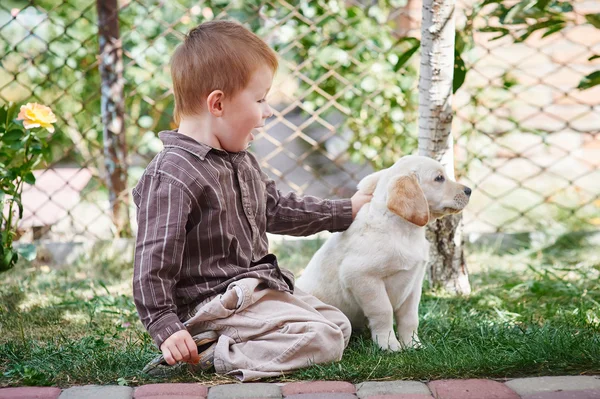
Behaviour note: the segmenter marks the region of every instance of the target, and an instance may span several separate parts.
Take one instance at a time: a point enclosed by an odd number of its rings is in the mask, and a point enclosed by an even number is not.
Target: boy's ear
[[[223,105],[224,93],[220,90],[213,90],[208,96],[206,101],[208,110],[212,114],[217,117],[221,117],[223,114]]]

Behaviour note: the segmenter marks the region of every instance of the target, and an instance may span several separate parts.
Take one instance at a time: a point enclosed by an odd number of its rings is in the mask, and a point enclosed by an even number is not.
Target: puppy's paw
[[[402,347],[400,343],[397,339],[392,330],[388,333],[373,333],[372,336],[373,341],[376,342],[379,347],[383,350],[396,352],[402,349]]]
[[[422,349],[423,347],[419,339],[415,334],[413,337],[405,340],[402,340],[402,349]]]

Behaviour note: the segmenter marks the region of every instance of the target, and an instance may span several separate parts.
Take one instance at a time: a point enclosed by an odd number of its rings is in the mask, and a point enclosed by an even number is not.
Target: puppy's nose
[[[472,192],[472,191],[469,187],[465,187],[464,189],[464,193],[468,196],[470,196]]]

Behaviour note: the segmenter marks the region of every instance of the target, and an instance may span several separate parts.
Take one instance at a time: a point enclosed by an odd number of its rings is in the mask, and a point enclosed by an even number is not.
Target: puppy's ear
[[[412,174],[408,176],[402,176],[392,179],[388,186],[388,195],[387,206],[391,211],[417,226],[423,227],[429,222],[430,216],[428,203],[415,175]]]
[[[357,187],[358,191],[364,194],[371,195],[374,193],[377,184],[384,171],[382,169],[381,171],[375,172],[365,177],[358,183]]]

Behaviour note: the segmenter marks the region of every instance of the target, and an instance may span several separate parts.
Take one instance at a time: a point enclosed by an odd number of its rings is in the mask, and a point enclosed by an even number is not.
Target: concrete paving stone
[[[63,390],[59,398],[60,399],[132,399],[133,389],[134,388],[122,386],[109,386],[88,385],[84,386],[77,386]]]
[[[356,395],[349,393],[324,393],[312,393],[300,394],[285,396],[286,399],[357,399]]]
[[[522,399],[600,399],[600,390],[577,390],[575,391],[562,391],[544,392],[536,393],[529,395],[522,396]]]
[[[540,392],[564,391],[585,390],[589,390],[600,389],[600,376],[557,376],[555,377],[538,377],[515,379],[505,382],[506,385],[522,396]]]
[[[466,380],[438,380],[430,382],[428,385],[435,398],[440,399],[478,399],[482,398],[491,399],[520,399],[519,395],[503,383],[485,379],[468,379]]]
[[[281,391],[284,396],[296,395],[298,394],[321,393],[355,393],[356,389],[354,385],[350,383],[341,381],[307,381],[303,382],[289,383],[282,386]]]
[[[133,394],[133,398],[138,399],[172,398],[183,399],[205,399],[208,393],[208,388],[204,385],[192,383],[177,383],[173,384],[165,383],[160,384],[150,384],[141,386],[135,389]]]
[[[17,387],[13,388],[4,388],[0,389],[0,399],[57,399],[61,393],[61,389],[54,387]]]
[[[379,395],[406,394],[418,394],[431,395],[429,388],[423,383],[415,381],[407,381],[397,380],[399,381],[381,382],[364,382],[356,385],[357,395],[360,399],[372,396]]]
[[[393,394],[391,395],[380,395],[370,396],[365,399],[434,399],[434,397],[430,395],[420,394]]]
[[[222,399],[261,398],[274,398],[278,399],[283,397],[281,391],[280,387],[274,384],[264,383],[245,383],[243,384],[228,384],[211,387],[208,392],[208,399]]]

